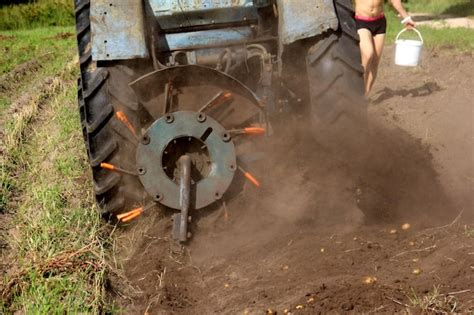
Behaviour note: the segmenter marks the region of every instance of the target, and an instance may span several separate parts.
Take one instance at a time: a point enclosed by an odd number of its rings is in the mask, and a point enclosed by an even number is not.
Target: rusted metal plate
[[[290,44],[298,40],[315,36],[320,34],[329,29],[338,29],[338,21],[334,7],[333,0],[277,0],[279,15],[279,24],[280,42],[284,45]]]
[[[257,13],[257,8],[253,6],[253,0],[159,0],[148,0],[155,16],[162,30],[166,30],[190,27],[214,25],[214,24],[231,23],[255,20],[258,18]]]
[[[143,2],[140,0],[126,0],[114,1],[96,0],[91,2],[91,11],[92,51],[92,56],[93,60],[115,60],[141,58],[147,57],[148,53],[145,40],[144,15]]]

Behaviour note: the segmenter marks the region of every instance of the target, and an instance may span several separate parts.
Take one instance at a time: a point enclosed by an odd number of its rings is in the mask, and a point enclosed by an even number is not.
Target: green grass
[[[457,16],[461,17],[470,16],[474,16],[474,0],[411,0],[406,4],[406,8],[411,12],[422,13],[430,13],[435,15],[439,15],[444,14]]]
[[[422,33],[425,44],[425,47],[452,47],[462,51],[474,50],[474,30],[466,28],[452,28],[436,29],[426,26],[420,26],[416,28]],[[386,10],[386,14],[388,23],[387,36],[387,43],[393,43],[398,33],[403,28],[398,17],[396,15],[392,10]],[[413,38],[417,38],[415,34],[412,34]],[[406,35],[410,37],[410,34]]]
[[[73,282],[70,278],[61,276],[51,277],[46,281],[42,275],[32,269],[25,279],[30,283],[21,296],[14,301],[20,305],[25,314],[73,314],[89,312],[92,313],[98,313],[98,309],[93,310],[93,304],[89,309],[90,302],[95,302],[87,297],[92,293],[90,292],[84,292],[84,288],[80,280],[87,280],[82,278],[87,277],[87,270],[81,275],[77,275]]]
[[[105,267],[102,235],[104,226],[96,210],[86,153],[84,148],[76,101],[76,82],[78,66],[74,61],[76,55],[74,36],[64,36],[64,33],[73,33],[73,27],[51,27],[31,30],[2,31],[0,65],[3,76],[8,82],[1,82],[0,98],[3,108],[15,105],[15,115],[5,116],[8,111],[0,109],[0,119],[3,129],[2,141],[0,206],[12,215],[9,223],[15,231],[6,239],[9,243],[11,259],[15,266],[11,273],[0,284],[0,292],[3,298],[0,303],[0,314],[58,314],[99,313],[104,310],[104,289]],[[19,69],[37,59],[40,68],[10,77]],[[19,98],[25,99],[18,103]]]
[[[92,185],[89,179],[87,158],[84,150],[76,103],[75,80],[75,66],[62,72],[61,78],[56,79],[61,83],[43,106],[39,123],[33,121],[27,127],[29,136],[17,146],[8,151],[9,157],[15,157],[16,176],[11,179],[15,192],[20,197],[12,224],[17,230],[17,236],[9,242],[15,254],[18,272],[4,282],[14,284],[10,290],[8,302],[0,310],[9,313],[17,311],[28,314],[98,313],[104,306],[103,298],[104,264],[101,231],[102,222],[95,208],[93,199],[91,195]],[[14,129],[7,126],[7,133]]]
[[[30,30],[22,30],[0,31],[0,73],[4,74],[20,64],[33,59],[40,59],[44,65],[46,64],[54,67],[50,70],[57,71],[59,67],[65,63],[65,58],[71,58],[70,48],[75,47],[74,27],[44,27]]]
[[[11,105],[13,95],[22,95],[27,89],[29,84],[33,81],[38,81],[59,72],[69,60],[71,60],[75,53],[75,48],[74,27],[50,27],[27,30],[0,31],[0,113]],[[7,75],[10,71],[14,74]]]
[[[28,4],[24,4],[5,6],[0,8],[0,30],[6,30],[32,28],[48,26],[59,26],[74,25],[74,17],[73,0],[38,0]]]

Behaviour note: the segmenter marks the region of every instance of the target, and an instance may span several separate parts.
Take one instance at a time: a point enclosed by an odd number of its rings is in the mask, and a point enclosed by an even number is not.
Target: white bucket
[[[395,65],[415,67],[419,65],[421,60],[421,53],[423,45],[423,39],[420,32],[414,28],[411,29],[418,34],[420,40],[409,40],[399,39],[401,34],[409,29],[405,28],[397,35],[395,43],[396,44],[395,59]]]

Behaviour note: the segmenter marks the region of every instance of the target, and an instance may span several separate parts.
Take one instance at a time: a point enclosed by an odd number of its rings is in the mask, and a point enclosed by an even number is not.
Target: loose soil
[[[371,131],[369,145],[360,147],[360,152],[349,157],[335,156],[298,134],[274,151],[266,169],[273,177],[260,189],[246,187],[241,197],[227,206],[197,214],[193,224],[194,239],[185,247],[178,247],[170,239],[171,222],[168,214],[150,211],[127,227],[116,230],[116,243],[109,261],[118,272],[110,276],[108,287],[111,299],[128,314],[253,314],[290,312],[296,314],[335,313],[392,313],[406,310],[440,312],[445,311],[474,312],[474,225],[473,180],[474,176],[472,88],[474,65],[471,53],[459,53],[447,50],[425,50],[423,65],[418,68],[401,68],[393,65],[393,49],[387,47],[370,105]],[[370,221],[364,218],[360,208],[368,210],[380,209],[379,221]],[[433,303],[424,303],[423,296],[433,296],[432,291],[438,291]]]

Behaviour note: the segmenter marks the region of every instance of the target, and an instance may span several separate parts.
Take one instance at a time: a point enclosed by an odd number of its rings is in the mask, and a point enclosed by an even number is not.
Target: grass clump
[[[430,313],[440,314],[457,313],[459,304],[454,296],[450,295],[441,294],[439,290],[439,286],[434,286],[432,291],[429,292],[424,295],[419,295],[412,287],[410,292],[407,296],[410,303],[410,309],[415,311],[417,313],[423,313],[421,314]]]
[[[75,24],[74,15],[73,1],[69,0],[39,0],[30,3],[14,5],[4,6],[0,8],[0,30],[7,30],[31,28],[50,26],[65,26]]]
[[[472,226],[465,225],[464,228],[464,235],[469,238],[474,238],[474,226],[470,225]]]

